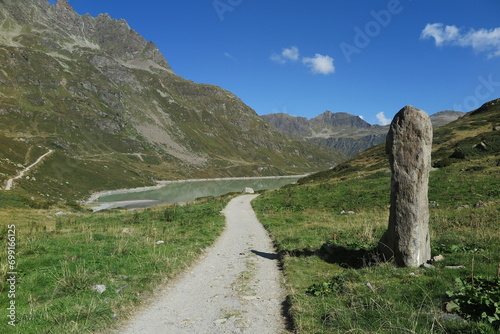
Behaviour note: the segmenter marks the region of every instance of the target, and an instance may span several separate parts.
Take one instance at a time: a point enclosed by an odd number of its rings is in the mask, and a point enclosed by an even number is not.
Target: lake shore
[[[89,205],[97,203],[97,202],[100,197],[119,194],[131,193],[140,192],[159,189],[169,184],[183,183],[190,182],[215,181],[240,180],[274,179],[283,178],[300,178],[305,177],[309,174],[303,175],[274,176],[248,177],[241,177],[219,178],[190,179],[184,180],[172,180],[156,181],[157,184],[153,186],[140,187],[134,188],[127,188],[112,190],[101,191],[93,193],[89,198],[81,202],[84,205]]]

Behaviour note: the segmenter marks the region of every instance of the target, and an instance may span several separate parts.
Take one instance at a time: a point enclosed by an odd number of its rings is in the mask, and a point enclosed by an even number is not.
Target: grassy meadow
[[[224,228],[224,218],[220,213],[228,201],[228,197],[201,201],[185,206],[173,206],[153,208],[134,212],[119,210],[95,213],[67,208],[35,209],[27,207],[22,198],[2,193],[2,204],[10,197],[9,208],[3,207],[0,212],[0,243],[1,247],[0,290],[0,305],[1,333],[39,334],[44,333],[95,333],[114,327],[129,316],[143,302],[152,296],[154,289],[166,283],[197,259],[206,247],[210,246]],[[9,298],[10,285],[8,281],[10,270],[7,265],[8,225],[15,225],[16,285],[15,298]],[[16,310],[15,327],[8,325],[7,308],[11,300],[15,300]],[[106,285],[106,290],[101,294],[91,288],[96,285]],[[69,215],[56,215],[61,210]]]
[[[471,322],[445,321],[446,292],[455,289],[455,278],[469,278],[472,274],[472,264],[474,260],[474,275],[496,279],[500,256],[500,236],[498,199],[489,198],[487,207],[473,208],[476,198],[472,192],[468,202],[466,197],[461,203],[469,203],[469,208],[458,209],[450,202],[436,202],[440,206],[431,208],[431,243],[433,255],[443,255],[445,259],[434,264],[435,268],[397,268],[394,264],[378,262],[371,252],[387,227],[389,198],[388,194],[389,178],[382,177],[375,179],[364,177],[359,179],[292,187],[263,195],[255,200],[254,204],[260,220],[270,232],[281,255],[291,306],[291,314],[297,333],[480,333],[483,328],[487,334],[496,332],[486,325]],[[357,186],[366,188],[362,196],[354,190]],[[480,188],[482,184],[470,184],[465,189]],[[338,214],[343,210],[352,210],[356,214]],[[438,180],[442,175],[435,171],[432,180]],[[463,269],[449,269],[445,266],[463,266]],[[332,254],[327,253],[325,245],[336,251]],[[454,181],[447,185],[442,188],[455,188]]]
[[[253,202],[260,220],[270,233],[280,254],[288,291],[289,313],[297,333],[319,334],[324,333],[497,333],[500,325],[500,179],[499,174],[500,131],[492,131],[499,113],[498,105],[474,116],[467,117],[435,132],[433,160],[436,167],[430,174],[429,188],[431,244],[433,256],[442,255],[444,260],[436,262],[430,268],[399,268],[394,263],[382,263],[372,251],[387,228],[390,199],[390,171],[383,145],[375,147],[331,170],[312,175],[296,184],[262,195]],[[482,141],[487,146],[473,147]],[[340,214],[351,210],[353,214]]]

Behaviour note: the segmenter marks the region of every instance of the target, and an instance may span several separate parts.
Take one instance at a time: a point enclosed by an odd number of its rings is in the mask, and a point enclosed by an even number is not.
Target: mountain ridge
[[[128,26],[126,21],[112,19],[107,13],[95,16],[77,14],[65,0],[52,5],[44,0],[0,0],[0,159],[0,182],[5,181],[49,149],[56,151],[30,174],[36,178],[22,178],[15,186],[36,195],[63,201],[65,197],[81,199],[95,191],[149,185],[163,179],[302,174],[330,167],[343,160],[344,156],[337,151],[299,142],[283,135],[266,123],[234,94],[214,85],[194,83],[175,74],[166,59],[152,42],[148,42]]]
[[[281,132],[296,139],[313,143],[319,146],[330,147],[338,150],[351,157],[375,145],[385,142],[388,126],[372,125],[365,121],[361,117],[343,112],[334,113],[330,111],[325,112],[310,119],[303,117],[292,116],[284,113],[268,114],[261,116],[264,120]],[[433,126],[437,128],[457,119],[466,113],[448,110],[436,113],[430,116]]]

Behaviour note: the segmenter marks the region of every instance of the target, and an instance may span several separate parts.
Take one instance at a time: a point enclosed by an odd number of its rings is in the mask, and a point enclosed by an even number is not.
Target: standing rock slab
[[[398,266],[417,267],[431,259],[429,228],[428,187],[429,172],[431,168],[432,126],[429,116],[423,111],[407,105],[397,113],[390,126],[386,143],[386,151],[389,155],[392,173],[391,186],[391,203],[389,223],[388,229],[380,241],[378,249],[386,260],[394,259]]]

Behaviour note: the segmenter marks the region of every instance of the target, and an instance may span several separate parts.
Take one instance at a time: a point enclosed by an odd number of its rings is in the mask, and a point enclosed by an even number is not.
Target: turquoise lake
[[[301,177],[278,177],[274,178],[259,178],[237,179],[201,180],[196,180],[181,182],[169,183],[157,189],[100,196],[97,201],[99,206],[94,208],[96,211],[120,207],[123,208],[134,209],[157,205],[165,203],[177,203],[188,202],[202,197],[217,196],[223,195],[232,192],[240,192],[247,187],[254,189],[255,191],[264,190],[273,190],[286,185],[294,183]]]

